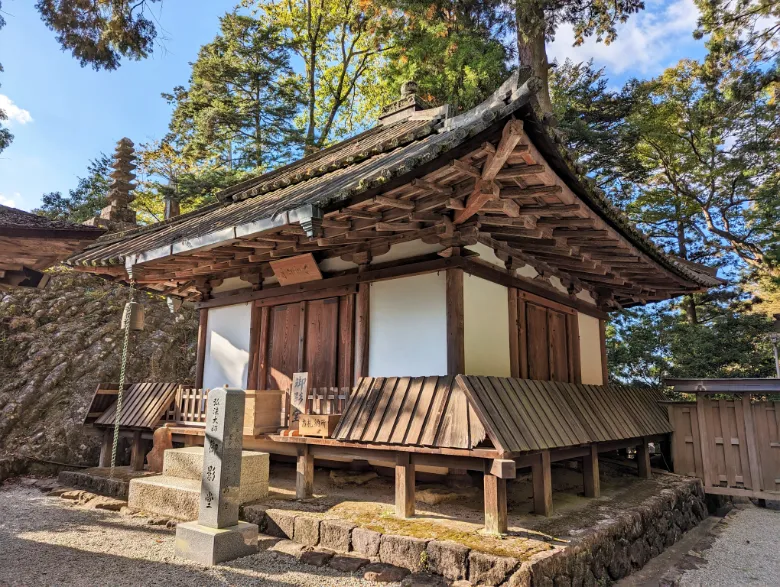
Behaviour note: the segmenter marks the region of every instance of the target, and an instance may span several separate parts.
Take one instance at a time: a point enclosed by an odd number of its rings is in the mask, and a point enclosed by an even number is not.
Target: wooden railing
[[[198,425],[205,426],[206,419],[207,401],[208,390],[192,388],[187,388],[180,386],[175,394],[174,399],[169,409],[164,415],[163,419],[167,422],[172,422],[181,425]]]
[[[307,413],[315,415],[337,415],[342,414],[348,401],[351,389],[348,387],[336,388],[338,387],[324,387],[310,390],[308,397],[308,408]]]
[[[696,402],[668,402],[669,417],[674,429],[672,451],[675,473],[700,477],[707,493],[776,500],[780,498],[780,402],[760,400],[752,402],[750,390],[740,392],[730,391],[726,399],[713,399],[706,392],[696,391]]]

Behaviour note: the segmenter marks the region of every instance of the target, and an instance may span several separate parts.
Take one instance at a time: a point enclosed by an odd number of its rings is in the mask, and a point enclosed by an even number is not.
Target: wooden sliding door
[[[532,379],[571,382],[579,382],[581,378],[579,336],[576,310],[529,295],[510,287],[509,301],[510,305],[510,353],[512,376]]]
[[[353,293],[273,305],[273,300],[259,300],[253,309],[251,342],[252,346],[249,379],[250,385],[257,389],[288,389],[294,372],[308,371],[310,387],[351,387],[353,383],[355,302]]]

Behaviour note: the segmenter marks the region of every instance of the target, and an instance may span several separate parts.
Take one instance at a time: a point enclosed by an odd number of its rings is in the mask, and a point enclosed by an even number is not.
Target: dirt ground
[[[359,587],[377,584],[364,581],[361,572],[353,575],[338,572],[326,567],[319,568],[305,565],[288,556],[266,551],[211,568],[207,568],[174,557],[175,530],[147,524],[147,519],[127,516],[116,512],[86,508],[57,497],[48,497],[37,489],[9,482],[0,488],[0,587],[74,586],[79,587],[105,586],[130,587],[158,585],[168,587],[218,586],[223,585],[277,587]]]
[[[286,509],[305,512],[318,517],[347,519],[361,526],[384,533],[407,535],[429,539],[452,540],[478,550],[527,560],[537,554],[556,549],[564,548],[592,529],[611,523],[625,511],[657,493],[677,478],[672,475],[656,474],[654,480],[641,480],[636,475],[633,462],[618,464],[601,459],[601,498],[591,499],[583,497],[582,472],[562,465],[553,465],[553,516],[546,518],[532,513],[532,487],[530,475],[519,473],[518,478],[508,483],[508,535],[501,537],[486,535],[482,530],[484,522],[483,495],[479,476],[475,476],[471,487],[451,489],[440,485],[417,482],[416,489],[418,495],[427,488],[433,487],[440,491],[452,490],[456,493],[455,500],[431,505],[417,501],[415,518],[407,520],[396,519],[393,512],[394,496],[394,481],[392,477],[383,475],[369,481],[364,485],[337,486],[330,477],[328,470],[316,469],[314,481],[314,497],[303,502],[295,501],[295,466],[273,462],[271,469],[271,495],[260,504],[265,509]]]

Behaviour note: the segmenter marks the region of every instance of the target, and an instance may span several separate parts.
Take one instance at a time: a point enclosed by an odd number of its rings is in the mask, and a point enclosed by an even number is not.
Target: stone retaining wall
[[[112,479],[78,471],[62,471],[58,477],[59,483],[65,486],[82,489],[101,495],[111,497],[125,501],[128,497],[129,485],[128,481],[117,479]]]
[[[568,547],[538,554],[526,561],[479,552],[457,543],[384,534],[341,520],[321,519],[294,511],[265,508],[261,505],[243,507],[242,518],[258,525],[261,532],[275,537],[286,538],[305,545],[341,552],[350,552],[416,572],[425,571],[443,576],[452,581],[468,581],[475,585],[526,587],[591,586],[608,584],[632,573],[679,539],[683,533],[697,525],[707,514],[701,482],[694,479],[683,478],[613,521],[597,527]]]

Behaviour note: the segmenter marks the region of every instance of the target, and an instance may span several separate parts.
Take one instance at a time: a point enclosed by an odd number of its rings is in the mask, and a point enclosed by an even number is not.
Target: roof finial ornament
[[[404,82],[401,86],[401,97],[404,98],[417,94],[418,86],[417,82],[413,80],[409,80]]]

